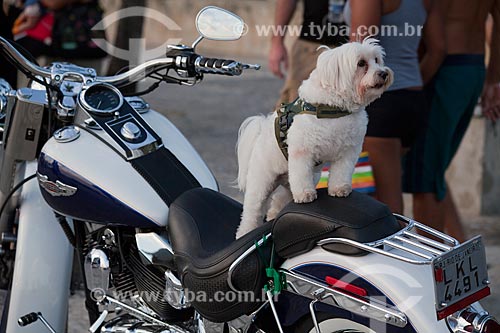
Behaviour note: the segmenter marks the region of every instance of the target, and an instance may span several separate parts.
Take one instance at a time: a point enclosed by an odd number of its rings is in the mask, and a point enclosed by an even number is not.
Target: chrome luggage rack
[[[394,214],[397,220],[406,225],[397,232],[385,238],[373,242],[363,243],[343,238],[326,238],[317,242],[318,247],[328,244],[340,244],[352,246],[368,252],[385,256],[411,264],[420,265],[430,265],[437,258],[457,248],[460,244],[456,239],[402,215]],[[315,307],[316,303],[323,303],[346,309],[354,313],[401,328],[409,324],[405,313],[399,311],[397,307],[389,305],[377,300],[354,296],[311,279],[299,273],[279,268],[278,271],[286,277],[288,291],[311,299],[309,308],[316,333],[321,333],[317,320]],[[229,286],[235,290],[231,279],[234,268],[264,241],[260,240],[257,244],[250,248],[231,265],[228,275]],[[283,332],[273,301],[273,294],[267,290],[267,301],[270,305],[279,330]],[[422,235],[417,232],[424,232],[437,240]],[[272,237],[268,233],[267,238]]]
[[[422,265],[431,265],[435,259],[447,253],[460,246],[459,242],[451,237],[404,216],[397,214],[393,214],[399,222],[405,224],[401,230],[385,238],[369,243],[361,243],[353,240],[342,238],[327,238],[319,241],[316,245],[321,246],[328,244],[340,244],[352,246],[362,250],[399,260],[409,264]],[[280,269],[281,273],[285,275],[290,292],[307,297],[311,300],[309,308],[316,333],[321,333],[317,320],[315,307],[316,303],[323,303],[342,308],[354,313],[401,328],[405,327],[409,323],[406,314],[398,310],[398,308],[376,300],[362,297],[355,297],[343,291],[313,280],[296,272]],[[424,236],[418,232],[424,232],[437,240]],[[275,313],[276,322],[280,322]],[[283,332],[281,326],[279,332]]]
[[[360,243],[353,240],[342,238],[327,238],[319,241],[317,245],[321,246],[334,243],[348,245],[358,248],[365,251],[382,255],[408,263],[418,265],[427,265],[432,263],[433,259],[442,255],[458,247],[460,244],[457,240],[447,235],[418,222],[404,216],[397,214],[393,214],[399,221],[407,225],[396,233],[385,238],[369,243]],[[439,240],[434,240],[425,236],[418,234],[420,230],[430,235]],[[398,253],[387,251],[391,249],[398,249]]]

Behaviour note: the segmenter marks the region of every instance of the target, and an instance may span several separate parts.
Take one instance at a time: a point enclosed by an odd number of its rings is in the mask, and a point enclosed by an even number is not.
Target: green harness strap
[[[278,144],[285,158],[288,160],[288,154],[287,133],[293,122],[294,117],[299,114],[307,114],[314,115],[319,119],[330,119],[343,117],[351,114],[351,112],[336,106],[331,106],[324,104],[312,104],[298,98],[296,100],[288,104],[283,103],[276,111],[278,115],[275,120],[275,136]]]
[[[264,285],[264,289],[267,293],[267,291],[271,291],[274,295],[279,294],[282,290],[286,289],[286,278],[284,274],[279,272],[274,266],[275,248],[274,241],[272,244],[270,263],[269,266],[265,269],[266,275],[269,279],[269,282]],[[263,241],[260,246],[256,240],[255,245],[260,257],[264,262],[264,257],[261,251],[260,247],[264,245],[268,239],[264,234]]]

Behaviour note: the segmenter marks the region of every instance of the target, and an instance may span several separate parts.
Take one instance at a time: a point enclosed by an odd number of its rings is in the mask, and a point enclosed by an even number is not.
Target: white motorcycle
[[[489,294],[484,246],[479,236],[461,245],[452,238],[403,216],[391,214],[386,206],[365,195],[354,193],[347,198],[333,198],[320,191],[317,200],[309,204],[288,204],[277,218],[239,239],[234,240],[242,209],[241,204],[219,193],[215,179],[201,158],[176,127],[137,96],[124,96],[120,89],[145,77],[162,82],[189,85],[199,83],[205,74],[239,75],[246,69],[258,69],[258,65],[249,65],[230,60],[205,58],[194,51],[201,39],[236,40],[242,35],[243,20],[231,13],[217,7],[205,7],[195,19],[200,36],[192,46],[170,45],[165,58],[152,60],[117,76],[101,77],[92,69],[59,62],[43,69],[31,62],[4,39],[0,37],[0,51],[32,80],[30,87],[14,91],[4,81],[0,86],[0,103],[3,119],[0,180],[0,215],[2,280],[10,289],[1,324],[5,332],[66,332],[68,296],[74,250],[83,273],[90,332],[310,332],[418,332],[423,333],[500,332],[500,325],[476,302]]]

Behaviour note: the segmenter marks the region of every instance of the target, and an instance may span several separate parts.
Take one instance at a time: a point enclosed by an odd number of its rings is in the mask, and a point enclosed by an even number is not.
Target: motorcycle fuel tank
[[[162,178],[162,165],[166,166],[164,176],[176,182],[171,173],[180,168],[187,170],[191,178],[201,186],[217,190],[217,184],[212,174],[197,152],[175,126],[167,119],[156,111],[150,111],[141,115],[146,122],[162,140],[164,148],[161,148],[166,156],[176,156],[169,162],[162,160],[161,165],[153,165],[149,168],[156,168],[156,179],[151,177],[151,172],[137,167],[132,161],[125,158],[111,145],[102,141],[107,139],[102,130],[80,129],[72,141],[51,138],[44,146],[39,158],[38,169],[38,178],[42,194],[49,205],[58,213],[80,220],[109,225],[124,225],[134,227],[161,227],[167,225],[168,213],[168,193],[162,196],[162,191],[158,189],[158,178]]]

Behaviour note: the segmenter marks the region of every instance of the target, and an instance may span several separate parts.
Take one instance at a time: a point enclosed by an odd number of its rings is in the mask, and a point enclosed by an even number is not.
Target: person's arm
[[[350,0],[351,18],[350,32],[351,31],[350,41],[360,41],[369,36],[372,31],[375,30],[372,26],[379,28],[381,21],[383,6],[383,0]]]
[[[286,70],[288,67],[288,57],[284,42],[286,27],[289,23],[295,11],[297,3],[297,0],[277,0],[275,11],[275,26],[277,32],[282,32],[282,34],[278,33],[272,36],[270,53],[268,59],[270,69],[272,73],[283,79],[284,75],[281,69],[282,62]]]
[[[493,19],[493,26],[491,35],[490,56],[486,77],[485,85],[483,91],[481,101],[483,113],[487,118],[494,122],[500,118],[500,0],[495,0],[491,10],[491,14]]]
[[[24,8],[23,10],[16,20],[13,27],[12,31],[14,35],[18,34],[27,30],[34,28],[40,19],[41,15],[41,9],[39,4],[37,0],[27,0],[24,4]]]
[[[490,58],[487,72],[486,81],[488,83],[500,83],[500,0],[495,0],[492,10],[493,26],[491,38],[490,53]]]
[[[420,63],[420,70],[424,84],[428,83],[436,73],[445,57],[446,53],[446,46],[445,33],[443,21],[443,16],[439,5],[436,0],[426,0],[425,3],[428,13],[427,19],[423,28],[423,32],[422,41],[425,47],[425,52]]]

